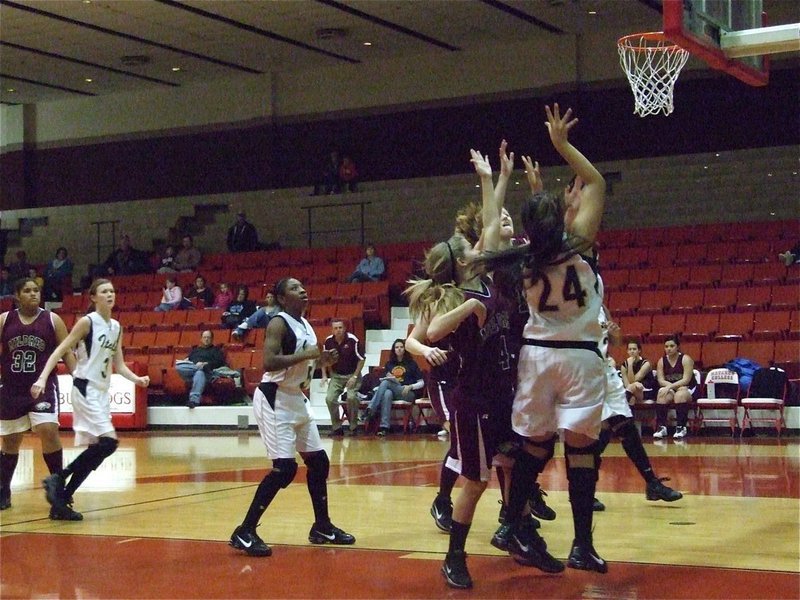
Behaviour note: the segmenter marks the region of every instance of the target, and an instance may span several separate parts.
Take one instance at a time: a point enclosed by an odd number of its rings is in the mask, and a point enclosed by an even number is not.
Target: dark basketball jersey
[[[684,355],[679,352],[677,356],[677,360],[674,366],[671,365],[666,355],[663,356],[662,364],[664,379],[671,383],[678,381],[683,378],[684,372],[683,364],[682,363]],[[693,375],[691,381],[685,385],[690,388],[696,386]]]
[[[519,336],[512,333],[512,315],[517,309],[514,303],[501,296],[488,280],[482,280],[480,291],[464,290],[465,300],[475,298],[482,302],[486,308],[486,319],[483,327],[478,327],[477,317],[473,314],[467,319],[451,334],[453,347],[461,358],[461,366],[458,377],[458,386],[463,395],[488,402],[492,399],[513,397],[516,380],[516,363],[519,352]]]
[[[651,369],[641,382],[645,389],[653,389],[657,387],[657,382],[653,370]],[[646,359],[640,357],[640,358],[633,362],[630,370],[634,375],[639,372]],[[683,376],[681,365],[681,374],[678,380]],[[667,361],[664,366],[670,366]]]
[[[25,406],[42,405],[42,412],[52,412],[57,402],[58,389],[55,371],[50,374],[44,393],[36,402],[30,397],[30,388],[36,382],[50,355],[57,346],[55,330],[50,312],[41,309],[31,324],[24,324],[20,318],[18,310],[9,311],[4,325],[0,344],[2,348],[0,359],[0,372],[2,376],[2,402],[0,402],[0,419],[16,419],[32,409],[23,410],[18,406],[22,402]]]
[[[442,384],[449,387],[455,386],[460,368],[461,361],[460,357],[452,346],[450,334],[444,338],[436,342],[433,346],[448,352],[447,361],[441,365],[432,365],[430,372],[430,379],[432,383]]]

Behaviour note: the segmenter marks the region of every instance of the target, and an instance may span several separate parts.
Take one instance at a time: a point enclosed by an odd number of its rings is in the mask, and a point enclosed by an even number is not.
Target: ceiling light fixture
[[[93,79],[91,78],[85,78],[84,82],[85,81],[87,83],[92,83],[93,81]]]
[[[363,42],[363,45],[366,46],[372,46],[372,43],[367,41],[368,42]]]
[[[597,15],[597,11],[593,10],[589,10],[588,13],[590,15]]]
[[[174,72],[178,72],[182,71],[182,68],[177,66],[173,67],[170,69]]]

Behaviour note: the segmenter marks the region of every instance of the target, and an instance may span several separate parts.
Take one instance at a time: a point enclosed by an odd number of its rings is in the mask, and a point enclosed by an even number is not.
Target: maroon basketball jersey
[[[519,351],[518,338],[512,330],[512,314],[517,306],[500,295],[489,280],[481,280],[481,291],[464,290],[465,299],[476,298],[486,307],[487,314],[483,327],[478,327],[477,317],[472,315],[461,324],[452,335],[452,345],[461,358],[461,367],[458,378],[458,386],[464,395],[485,401],[512,396],[516,382],[516,362]]]
[[[664,379],[669,382],[672,383],[676,382],[683,378],[684,372],[684,368],[682,363],[684,354],[679,352],[677,356],[677,360],[674,366],[671,365],[666,355],[663,356],[663,371]],[[697,386],[693,376],[690,382],[686,385],[690,388]]]
[[[431,366],[430,375],[430,379],[435,382],[444,384],[449,387],[455,386],[460,368],[461,360],[451,343],[451,336],[449,335],[436,342],[433,346],[448,352],[448,359],[444,364]]]
[[[38,378],[50,355],[57,346],[56,336],[50,311],[40,309],[35,319],[29,324],[24,324],[20,318],[18,310],[9,311],[5,322],[0,340],[2,347],[2,356],[0,356],[0,372],[2,376],[2,387],[3,409],[11,399],[26,399],[31,403],[30,388]],[[57,378],[54,370],[49,377],[44,396],[39,400],[52,402],[57,400]]]

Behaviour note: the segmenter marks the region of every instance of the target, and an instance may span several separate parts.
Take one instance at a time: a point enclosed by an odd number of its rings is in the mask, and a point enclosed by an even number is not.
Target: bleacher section
[[[607,304],[626,338],[638,338],[643,344],[643,355],[654,363],[663,352],[663,340],[674,332],[682,334],[682,350],[694,358],[696,365],[705,372],[738,356],[784,368],[793,380],[800,377],[800,266],[784,267],[775,256],[795,243],[800,231],[799,221],[773,221],[726,225],[705,225],[602,231],[598,243]],[[205,257],[201,270],[210,285],[225,281],[232,285],[244,282],[256,291],[250,297],[261,297],[280,277],[296,276],[306,284],[311,301],[308,317],[322,341],[330,332],[330,319],[341,317],[361,340],[380,340],[387,349],[393,338],[405,336],[405,332],[388,331],[392,298],[396,302],[407,281],[418,269],[428,243],[415,242],[378,246],[378,254],[387,260],[387,281],[358,284],[342,283],[360,257],[361,248],[351,246],[322,249],[293,249],[236,255],[214,254]],[[114,278],[120,294],[117,316],[125,328],[125,359],[146,362],[152,380],[151,397],[163,394],[166,374],[198,341],[201,329],[213,329],[216,343],[223,345],[230,366],[244,371],[246,388],[251,391],[261,374],[259,354],[264,332],[252,332],[242,341],[230,340],[230,331],[220,325],[220,311],[202,309],[159,313],[152,311],[160,296],[161,274]],[[59,311],[69,326],[89,304],[87,296],[67,296]],[[625,347],[611,349],[616,361],[624,360]],[[374,350],[364,369],[381,364]],[[188,286],[195,274],[181,274],[179,280]]]

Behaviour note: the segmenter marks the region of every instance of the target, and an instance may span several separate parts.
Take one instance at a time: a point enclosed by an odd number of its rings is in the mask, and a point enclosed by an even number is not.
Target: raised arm
[[[428,345],[424,343],[427,339],[428,323],[426,319],[420,318],[415,324],[406,340],[405,347],[408,352],[414,355],[423,356],[428,363],[435,366],[444,364],[447,360],[447,351],[441,349],[437,347]]]
[[[554,147],[570,166],[583,183],[580,205],[573,221],[572,233],[582,237],[589,241],[594,242],[603,215],[606,183],[604,179],[600,173],[588,159],[569,142],[568,137],[569,132],[578,122],[578,118],[572,119],[572,110],[568,109],[562,117],[559,106],[556,102],[552,108],[545,106],[547,118],[546,124],[551,141]]]
[[[494,189],[494,203],[498,218],[500,220],[504,206],[508,184],[514,169],[514,153],[507,154],[507,142],[504,138],[501,142],[499,149],[500,172],[497,183]],[[500,224],[498,220],[498,233],[500,229]],[[482,209],[487,210],[487,206]],[[498,244],[499,242],[499,232],[498,234]]]
[[[434,343],[443,338],[454,330],[465,320],[474,313],[477,317],[479,326],[483,326],[486,316],[486,308],[480,301],[475,298],[470,298],[457,307],[442,315],[438,315],[432,319],[429,325],[427,333],[429,340]]]
[[[525,167],[525,173],[532,194],[544,191],[543,179],[541,175],[538,161],[533,161],[530,156],[523,155],[522,160]]]
[[[481,215],[483,223],[480,245],[480,250],[495,250],[499,247],[500,235],[500,210],[497,206],[492,178],[492,171],[489,161],[479,151],[471,150],[471,160],[481,181],[482,199],[482,211]]]

